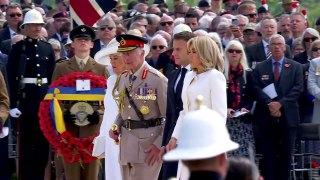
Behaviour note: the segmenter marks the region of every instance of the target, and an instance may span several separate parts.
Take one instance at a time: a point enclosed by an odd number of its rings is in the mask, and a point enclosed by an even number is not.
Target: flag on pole
[[[92,26],[102,17],[111,10],[117,5],[117,1],[113,0],[70,0],[70,12],[73,23],[73,27],[75,27],[79,25],[85,25]]]

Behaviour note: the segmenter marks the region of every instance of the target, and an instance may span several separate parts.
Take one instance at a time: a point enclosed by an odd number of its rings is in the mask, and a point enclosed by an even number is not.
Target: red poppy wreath
[[[85,138],[81,138],[73,137],[71,133],[65,129],[64,122],[57,124],[57,120],[55,118],[52,114],[52,112],[55,107],[53,106],[54,98],[58,100],[56,104],[60,107],[59,105],[61,100],[74,100],[78,97],[83,100],[92,100],[96,99],[102,102],[104,93],[103,93],[106,88],[106,78],[102,76],[96,75],[90,72],[74,72],[61,77],[54,81],[49,87],[48,93],[43,101],[41,102],[38,115],[40,119],[40,127],[48,141],[54,149],[56,154],[62,155],[68,163],[80,162],[81,163],[88,163],[97,159],[91,156],[93,148],[93,139],[99,134],[97,133]],[[82,93],[76,92],[76,80],[90,80],[90,90]],[[55,95],[56,92],[58,92],[60,96]],[[77,93],[75,94],[70,93],[70,89],[73,93]]]

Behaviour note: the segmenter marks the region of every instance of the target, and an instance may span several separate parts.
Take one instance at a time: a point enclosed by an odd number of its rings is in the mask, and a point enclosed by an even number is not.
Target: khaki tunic
[[[9,104],[9,99],[8,95],[7,88],[4,78],[1,72],[0,73],[0,117],[2,118],[3,122],[0,122],[4,124],[5,120],[8,118]]]
[[[130,130],[122,126],[125,120],[141,121],[134,109],[130,104],[126,95],[124,95],[124,109],[121,110],[115,122],[121,129],[120,154],[120,165],[123,165],[122,169],[126,169],[128,164],[133,165],[135,174],[133,178],[124,171],[123,174],[124,179],[150,179],[157,178],[161,167],[161,162],[151,167],[146,165],[145,161],[148,154],[144,152],[146,148],[153,144],[160,148],[161,146],[163,129],[163,125],[148,128],[132,129]],[[119,82],[118,93],[127,88],[131,90],[128,92],[139,110],[142,106],[149,107],[150,111],[148,114],[144,114],[144,120],[149,120],[159,118],[164,118],[166,114],[167,78],[158,71],[145,62],[144,63],[136,75],[136,79],[132,83],[132,88],[130,89],[130,83],[129,79],[130,75],[129,73],[122,74]],[[156,99],[150,98],[152,94]]]
[[[69,60],[67,60],[57,64],[52,77],[52,82],[58,78],[67,74],[79,71],[86,72],[91,72],[97,75],[105,76],[107,78],[109,75],[105,65],[102,65],[94,61],[94,59],[90,57],[82,71],[78,66],[75,56]],[[80,163],[64,163],[64,167],[66,175],[67,180],[80,179],[93,180],[97,179],[99,170],[99,160],[97,160],[87,164],[83,164],[83,167],[80,166]],[[81,137],[86,137],[90,136],[99,131],[100,126],[102,118],[100,118],[100,122],[98,124],[90,125],[82,127],[78,127],[72,123],[66,122],[66,128],[73,136],[83,138]],[[68,107],[62,107],[62,109],[68,109]],[[97,110],[97,108],[94,109]]]
[[[57,64],[52,77],[52,82],[58,78],[67,74],[72,73],[77,71],[90,72],[91,72],[97,75],[101,75],[107,77],[110,75],[106,69],[106,66],[100,64],[96,62],[93,58],[89,57],[89,58],[83,70],[80,70],[80,69],[75,58],[76,57],[74,57],[69,60],[67,60]]]

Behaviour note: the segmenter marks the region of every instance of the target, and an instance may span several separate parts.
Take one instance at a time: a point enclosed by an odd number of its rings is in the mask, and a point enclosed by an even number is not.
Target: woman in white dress
[[[178,143],[179,145],[179,136],[181,124],[183,123],[183,118],[187,112],[193,111],[196,107],[196,96],[201,95],[204,97],[203,104],[209,108],[214,110],[220,114],[226,122],[227,116],[227,109],[226,86],[226,80],[223,73],[223,59],[219,48],[215,42],[210,38],[206,36],[200,36],[190,39],[188,42],[187,47],[190,58],[190,64],[192,71],[188,72],[185,78],[182,93],[183,109],[180,113],[178,120],[173,133],[171,139],[166,147],[167,152],[175,148]],[[188,169],[179,162],[178,170],[177,175],[177,179],[184,180],[188,179],[189,175]]]
[[[119,44],[114,37],[107,46],[107,47],[97,53],[97,55],[102,58],[97,58],[98,62],[106,65],[110,63],[113,71],[114,75],[110,76],[107,81],[107,90],[105,95],[104,102],[105,109],[102,123],[100,129],[100,133],[98,137],[94,141],[94,149],[92,155],[101,158],[105,158],[105,180],[120,180],[122,179],[121,175],[119,162],[118,158],[119,154],[119,146],[115,144],[115,142],[111,139],[109,137],[108,133],[118,113],[118,107],[115,101],[112,96],[112,90],[118,75],[125,70],[125,66],[124,61],[121,54],[117,52]],[[99,61],[102,59],[104,62]]]

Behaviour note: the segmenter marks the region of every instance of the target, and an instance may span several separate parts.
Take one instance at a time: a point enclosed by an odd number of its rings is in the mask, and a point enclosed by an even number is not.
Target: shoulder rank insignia
[[[141,80],[142,78],[143,80],[146,79],[148,73],[148,69],[144,69],[141,76]]]

